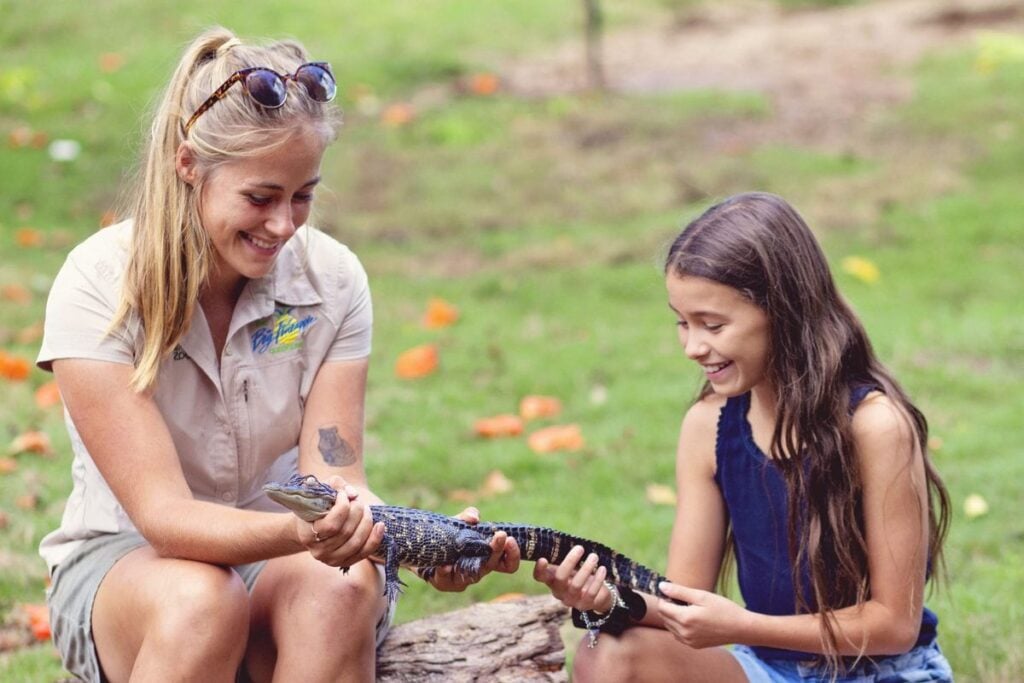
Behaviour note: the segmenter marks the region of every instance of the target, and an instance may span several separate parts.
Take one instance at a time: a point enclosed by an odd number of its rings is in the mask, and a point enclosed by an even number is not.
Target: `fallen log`
[[[464,609],[430,616],[392,628],[378,653],[377,680],[382,683],[396,683],[408,681],[461,683],[474,681],[517,682],[563,682],[569,680],[565,668],[565,647],[559,631],[567,615],[566,608],[550,596],[535,596],[513,601],[476,604]]]

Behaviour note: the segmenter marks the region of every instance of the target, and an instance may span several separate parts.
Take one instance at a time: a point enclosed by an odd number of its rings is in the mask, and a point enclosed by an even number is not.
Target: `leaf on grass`
[[[29,376],[30,368],[29,362],[25,359],[20,357],[9,355],[0,350],[0,376],[9,380],[18,381],[24,380]]]
[[[519,405],[519,414],[525,420],[530,420],[540,418],[548,418],[558,416],[562,410],[562,403],[558,398],[550,396],[536,395],[529,395],[522,398]]]
[[[396,361],[395,370],[397,377],[404,379],[413,379],[425,377],[435,372],[439,364],[439,355],[436,347],[430,343],[409,349],[399,355]]]
[[[455,323],[459,317],[459,312],[457,308],[443,299],[435,297],[429,300],[428,305],[423,317],[423,326],[429,329],[435,329],[447,327]]]
[[[576,451],[584,448],[585,442],[578,425],[574,424],[556,425],[538,430],[529,436],[528,445],[535,453],[548,453],[558,451]]]
[[[647,501],[655,505],[675,506],[677,502],[677,497],[673,488],[662,484],[651,483],[646,486],[646,497]]]
[[[965,516],[969,519],[974,519],[986,515],[989,511],[989,505],[985,498],[978,494],[970,494],[964,499],[963,507]]]
[[[385,126],[395,128],[407,125],[415,119],[416,113],[412,105],[400,102],[389,105],[381,112],[381,121]]]
[[[514,487],[513,483],[499,470],[492,470],[485,479],[478,492],[484,497],[491,497],[512,491]]]
[[[30,290],[21,284],[8,284],[0,288],[0,298],[6,301],[23,305],[32,302],[32,294]]]
[[[56,381],[50,381],[38,387],[34,393],[34,399],[36,404],[39,408],[46,409],[62,403],[60,392]]]
[[[0,475],[8,474],[17,470],[18,464],[15,459],[8,457],[0,457]]]
[[[474,423],[474,431],[477,436],[488,438],[496,438],[516,436],[522,433],[524,427],[522,419],[516,415],[506,414],[501,414],[493,416],[479,419]]]
[[[862,257],[856,256],[848,256],[841,261],[841,266],[844,272],[867,284],[875,284],[880,278],[880,272],[877,266],[871,261]]]
[[[29,431],[21,434],[12,441],[9,447],[9,454],[34,453],[42,455],[48,455],[52,453],[52,445],[49,437],[45,432],[35,431]]]
[[[509,592],[497,596],[488,601],[491,603],[502,603],[518,601],[523,599],[526,597],[526,593],[516,592]]]

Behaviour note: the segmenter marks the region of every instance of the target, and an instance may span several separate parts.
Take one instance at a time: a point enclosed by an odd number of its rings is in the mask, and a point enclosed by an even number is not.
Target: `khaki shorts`
[[[86,541],[54,570],[47,594],[53,639],[67,671],[83,681],[98,683],[106,680],[102,673],[92,636],[91,615],[96,594],[103,579],[116,562],[132,550],[146,544],[145,539],[135,531],[103,535]],[[239,574],[250,593],[267,561],[262,561],[231,567]],[[391,608],[381,619],[376,628],[378,646],[382,643],[392,623],[395,609],[393,604]],[[384,565],[376,565],[383,579]]]

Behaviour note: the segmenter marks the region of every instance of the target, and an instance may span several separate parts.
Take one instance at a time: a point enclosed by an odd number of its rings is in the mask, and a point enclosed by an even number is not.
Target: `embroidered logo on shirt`
[[[189,357],[181,345],[178,345],[174,347],[172,354],[172,358],[176,361],[186,359]]]
[[[277,308],[271,320],[270,326],[259,328],[250,335],[253,353],[261,354],[266,352],[278,353],[301,348],[303,343],[303,337],[306,331],[315,324],[317,317],[310,315],[300,319],[292,315],[292,308]]]

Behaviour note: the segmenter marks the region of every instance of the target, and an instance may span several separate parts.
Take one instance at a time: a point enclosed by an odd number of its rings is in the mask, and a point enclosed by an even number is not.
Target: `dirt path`
[[[875,114],[911,97],[913,88],[906,69],[928,52],[969,42],[979,30],[1024,30],[1024,4],[1017,0],[884,0],[840,8],[784,12],[762,2],[698,9],[668,25],[640,27],[606,35],[603,47],[607,79],[613,91],[652,92],[692,89],[742,90],[765,93],[774,107],[769,130],[751,129],[747,134],[810,145],[845,146]],[[556,48],[551,53],[508,65],[502,76],[510,89],[525,96],[547,96],[586,88],[579,41]]]

